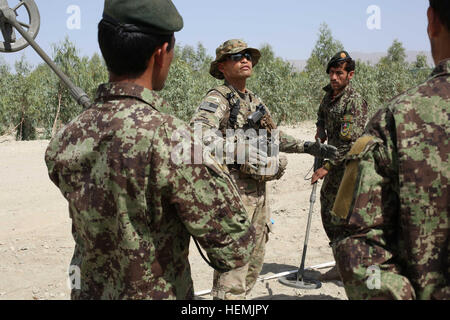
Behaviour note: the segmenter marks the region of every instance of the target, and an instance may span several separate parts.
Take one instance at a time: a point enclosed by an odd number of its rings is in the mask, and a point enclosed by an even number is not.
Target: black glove
[[[304,147],[304,152],[313,155],[314,157],[321,158],[325,158],[333,160],[338,156],[338,152],[336,147],[329,145],[322,144],[317,142],[313,143],[314,142],[305,142]]]

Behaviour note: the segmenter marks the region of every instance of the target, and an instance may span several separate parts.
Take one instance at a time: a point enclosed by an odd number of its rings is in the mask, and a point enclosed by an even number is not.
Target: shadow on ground
[[[277,274],[290,271],[297,270],[299,266],[291,266],[282,264],[270,263],[265,263],[260,274],[261,277],[267,276],[271,274]],[[311,279],[318,279],[318,278],[321,274],[322,273],[316,270],[305,270],[304,276]]]

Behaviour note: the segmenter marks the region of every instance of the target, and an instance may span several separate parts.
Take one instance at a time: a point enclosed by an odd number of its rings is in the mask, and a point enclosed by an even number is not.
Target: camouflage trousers
[[[225,273],[214,272],[214,276],[212,294],[213,298],[223,300],[245,300],[247,294],[251,291],[255,284],[261,271],[264,261],[265,251],[265,247],[269,237],[270,228],[270,212],[266,202],[265,183],[259,183],[253,180],[247,179],[239,179],[237,175],[232,173],[233,178],[238,186],[243,201],[253,225],[256,230],[256,245],[249,262],[244,266]]]
[[[322,186],[320,194],[321,210],[321,215],[323,226],[331,244],[342,238],[344,234],[345,227],[345,220],[331,214],[336,197],[345,171],[345,166],[333,168],[330,172],[325,178]]]

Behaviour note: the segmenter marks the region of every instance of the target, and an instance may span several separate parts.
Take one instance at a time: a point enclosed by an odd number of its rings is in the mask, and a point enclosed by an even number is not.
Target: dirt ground
[[[73,252],[74,244],[71,234],[71,222],[69,218],[67,204],[57,188],[49,180],[44,160],[44,153],[49,141],[16,142],[11,139],[0,139],[0,300],[68,300],[70,292],[67,282],[67,269]],[[267,245],[267,251],[261,277],[265,278],[282,272],[296,270],[301,261],[312,187],[305,179],[313,165],[313,158],[308,155],[287,155],[289,162],[286,173],[281,180],[270,183],[269,188],[274,230]],[[279,283],[277,279],[258,282],[248,298],[254,300],[347,300],[346,294],[341,282],[337,281],[323,283],[321,288],[316,290],[300,290],[287,287]],[[313,266],[333,261],[333,256],[321,223],[319,193],[321,183],[318,188],[306,259],[306,266]],[[201,258],[192,242],[190,258],[195,289],[197,293],[211,289],[213,271]],[[293,128],[282,128],[285,132],[298,138],[311,141],[314,136],[314,122],[305,122]],[[315,271],[311,271],[307,274],[314,278],[330,269],[322,269]],[[196,298],[206,300],[211,299],[209,293]]]

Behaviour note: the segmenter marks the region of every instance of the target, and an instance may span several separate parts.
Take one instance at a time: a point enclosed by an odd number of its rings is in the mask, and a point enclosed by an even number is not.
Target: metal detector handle
[[[78,87],[62,72],[59,69],[56,65],[50,58],[34,40],[21,26],[18,22],[16,18],[15,12],[11,9],[7,8],[0,8],[2,11],[4,19],[18,31],[22,36],[33,48],[37,53],[50,67],[57,75],[66,86],[69,90],[73,98],[81,105],[85,108],[88,108],[92,105],[88,96],[82,89]],[[5,4],[6,0],[1,0],[1,4]]]
[[[314,172],[315,172],[323,166],[324,160],[324,159],[316,157],[314,163]],[[316,142],[320,144],[321,143],[320,139],[316,139]]]

